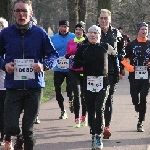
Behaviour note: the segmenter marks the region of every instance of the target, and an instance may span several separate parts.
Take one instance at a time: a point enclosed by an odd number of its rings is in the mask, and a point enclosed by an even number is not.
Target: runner
[[[136,39],[129,43],[127,45],[125,49],[126,54],[122,63],[126,68],[129,72],[130,92],[132,100],[132,102],[135,108],[135,111],[140,114],[139,115],[137,126],[137,131],[140,132],[144,132],[144,130],[142,122],[145,121],[146,107],[146,98],[148,94],[149,90],[149,81],[148,77],[149,77],[148,67],[150,67],[150,42],[148,39],[147,41],[148,29],[148,24],[147,24],[144,22],[140,22],[137,26],[137,30],[138,34]],[[130,61],[130,65],[127,60],[128,58]]]
[[[84,96],[83,91],[83,67],[75,69],[71,67],[73,62],[71,63],[70,64],[70,68],[69,72],[70,80],[74,96],[74,102],[73,100],[74,105],[74,109],[75,119],[74,126],[75,128],[79,128],[81,126],[87,126],[86,112],[86,108]],[[70,40],[68,43],[66,55],[66,58],[70,58],[71,61],[73,61],[74,56],[77,50],[77,48],[85,39],[85,26],[82,22],[75,25],[75,38]],[[80,102],[79,97],[81,97],[82,112],[81,119],[79,114],[80,108]]]

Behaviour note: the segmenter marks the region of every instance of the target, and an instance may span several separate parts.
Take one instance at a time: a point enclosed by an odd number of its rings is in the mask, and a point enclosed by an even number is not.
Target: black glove
[[[67,59],[69,59],[70,55],[68,54],[66,54],[65,57]]]

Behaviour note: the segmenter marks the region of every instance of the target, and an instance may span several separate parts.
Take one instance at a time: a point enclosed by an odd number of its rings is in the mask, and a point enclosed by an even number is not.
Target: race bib
[[[14,59],[15,66],[14,75],[14,80],[24,80],[35,79],[35,73],[32,67],[33,62],[34,64],[34,59]]]
[[[135,79],[148,79],[148,75],[147,66],[135,66]]]
[[[57,65],[58,68],[63,69],[68,69],[69,67],[69,59],[67,59],[64,57],[59,57],[59,61]]]
[[[87,76],[87,90],[88,90],[92,92],[99,92],[103,87],[103,76]]]

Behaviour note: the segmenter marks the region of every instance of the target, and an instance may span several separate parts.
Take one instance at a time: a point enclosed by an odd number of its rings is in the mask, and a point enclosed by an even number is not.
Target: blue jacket
[[[15,25],[12,25],[7,28],[3,29],[1,33],[0,34],[0,68],[4,70],[5,70],[5,65],[10,62],[14,62],[14,59],[34,59],[34,63],[43,63],[49,69],[55,67],[59,56],[51,42],[51,40],[45,30],[39,27],[34,25],[30,25],[29,29],[25,35],[23,36],[22,37]],[[44,72],[36,73],[35,74],[35,79],[25,80],[24,81],[20,80],[14,80],[14,73],[10,74],[9,75],[6,71],[6,78],[5,76],[4,86],[5,88],[16,89],[22,89],[37,88],[41,88],[45,87],[44,76]],[[5,55],[5,60],[1,57]]]
[[[65,56],[66,55],[67,45],[69,40],[74,38],[75,36],[75,34],[70,32],[68,34],[64,35],[62,35],[59,33],[56,34],[51,38],[55,48],[56,48],[57,53],[58,51],[59,56]],[[67,69],[61,69],[56,66],[54,67],[54,71],[67,72],[69,72],[69,68]]]

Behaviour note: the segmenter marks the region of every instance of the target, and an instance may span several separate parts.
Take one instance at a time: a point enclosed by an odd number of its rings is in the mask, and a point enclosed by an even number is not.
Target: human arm
[[[52,42],[51,43],[51,39],[46,32],[45,34],[44,32],[43,39],[43,48],[44,56],[43,61],[40,65],[40,63],[37,63],[35,66],[34,64],[35,70],[40,70],[41,68],[41,72],[43,69],[44,71],[47,70],[54,68],[58,62],[59,55],[58,54]]]
[[[83,47],[82,45],[78,48],[73,60],[73,64],[72,67],[75,68],[79,68],[83,66],[83,59],[82,58],[84,46]]]
[[[134,66],[130,65],[128,62],[129,57],[133,54],[131,52],[132,50],[131,43],[128,43],[126,47],[125,46],[125,51],[126,55],[125,55],[123,60],[121,62],[129,72],[134,72]]]

